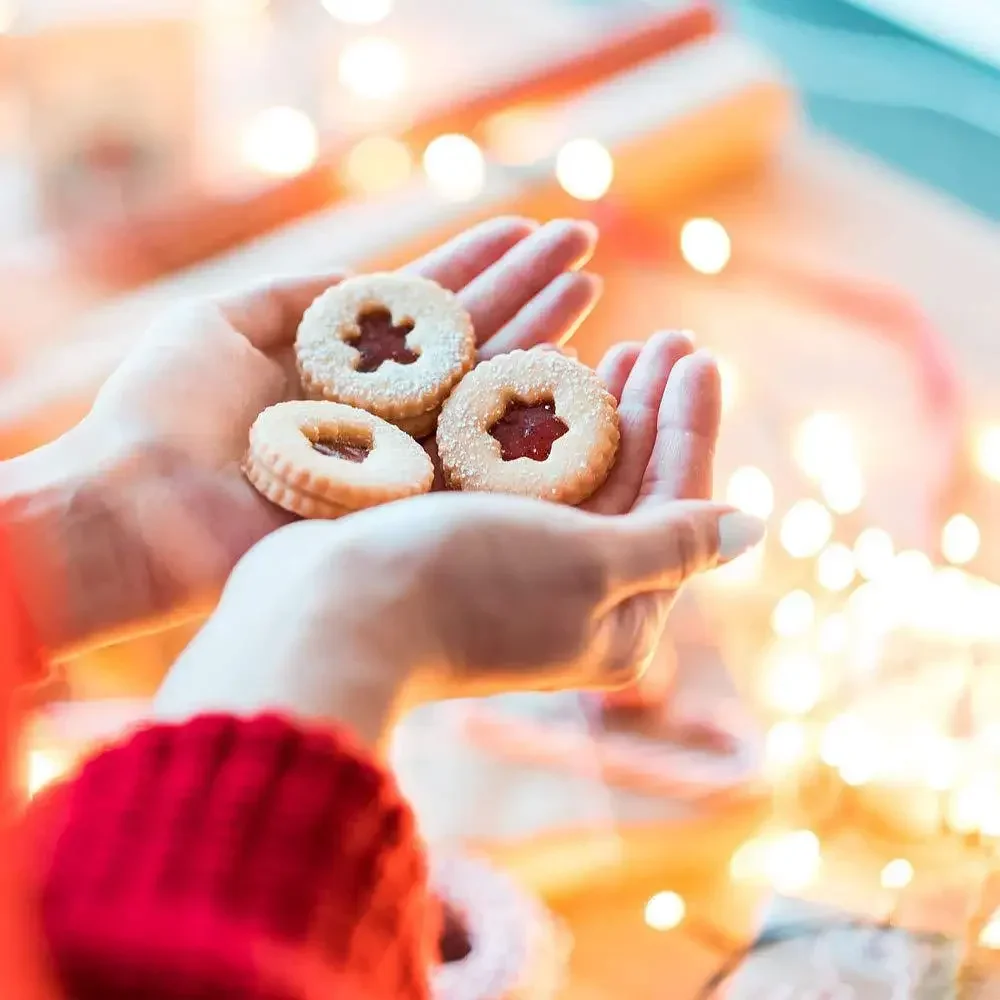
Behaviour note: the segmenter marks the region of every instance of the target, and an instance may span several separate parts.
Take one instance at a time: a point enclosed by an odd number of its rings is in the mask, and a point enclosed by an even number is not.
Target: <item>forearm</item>
[[[135,561],[135,547],[126,545],[113,495],[114,484],[124,479],[128,464],[126,447],[109,441],[85,423],[53,443],[0,464],[0,523],[3,527],[16,587],[35,634],[50,656],[55,659],[112,636],[121,623],[130,619],[129,605],[136,611],[147,606],[150,587],[148,567]]]

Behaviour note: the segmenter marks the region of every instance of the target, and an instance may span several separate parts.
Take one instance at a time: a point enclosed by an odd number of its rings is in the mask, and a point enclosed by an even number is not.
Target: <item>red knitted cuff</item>
[[[65,793],[59,827],[43,877],[43,920],[54,963],[67,993],[77,1000],[161,999],[202,997],[280,1000],[361,995],[370,1000],[426,997],[433,915],[426,891],[426,865],[411,813],[390,777],[345,735],[303,731],[274,716],[247,720],[209,715],[180,726],[153,726],[87,763]]]

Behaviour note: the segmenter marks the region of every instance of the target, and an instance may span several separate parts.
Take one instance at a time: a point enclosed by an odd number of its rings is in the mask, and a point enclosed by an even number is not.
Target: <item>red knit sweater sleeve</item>
[[[58,978],[72,1000],[193,1000],[313,1000],[349,997],[370,1000],[420,1000],[428,995],[428,970],[437,926],[426,888],[426,865],[411,813],[390,776],[344,733],[307,732],[275,716],[247,720],[207,715],[183,725],[154,725],[87,762],[75,778],[40,805],[32,820],[48,827],[38,833],[43,927]]]

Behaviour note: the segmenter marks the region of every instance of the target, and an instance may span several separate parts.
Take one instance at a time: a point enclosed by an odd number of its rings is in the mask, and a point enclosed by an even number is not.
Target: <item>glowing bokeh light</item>
[[[745,466],[735,470],[730,477],[726,489],[726,502],[731,505],[762,519],[767,519],[774,510],[774,489],[769,477],[761,470],[752,466]]]
[[[904,858],[897,858],[888,862],[883,868],[880,874],[880,883],[883,888],[890,890],[900,890],[906,887],[913,881],[914,871],[912,864]]]
[[[820,412],[812,415],[802,422],[793,438],[793,455],[797,463],[807,476],[819,482],[834,477],[848,467],[856,467],[857,463],[854,436],[850,425],[844,417],[836,413]]]
[[[429,182],[434,190],[444,198],[454,201],[465,201],[476,197],[482,190],[485,180],[485,159],[479,146],[469,137],[459,134],[447,134],[435,138],[427,147],[423,156],[423,166]]]
[[[796,558],[805,558],[816,555],[828,542],[833,530],[833,522],[829,510],[819,502],[811,499],[804,499],[799,501],[790,508],[782,520],[779,535],[781,544],[790,555]]]
[[[249,124],[244,133],[242,143],[242,157],[247,165],[264,174],[279,177],[290,177],[300,174],[315,163],[318,153],[318,137],[316,127],[306,113],[293,107],[273,107],[260,112]]]
[[[676,928],[683,920],[686,914],[686,906],[683,899],[675,892],[670,891],[658,892],[649,899],[645,906],[644,917],[646,924],[651,928],[658,931],[666,931]]]
[[[774,607],[771,618],[772,628],[776,635],[784,637],[792,637],[802,635],[811,628],[815,617],[815,602],[808,592],[800,589],[791,591],[783,596]]]
[[[693,270],[706,275],[716,275],[721,273],[731,260],[732,246],[730,237],[724,226],[716,220],[709,218],[696,218],[686,222],[682,228],[680,236],[680,247],[683,258]]]
[[[860,575],[868,580],[876,580],[892,571],[894,559],[894,544],[888,533],[876,527],[866,529],[859,534],[854,545],[854,561]]]
[[[844,591],[855,579],[855,567],[853,554],[850,548],[840,543],[832,543],[820,552],[816,565],[816,572],[817,580],[824,589],[834,592]]]
[[[345,184],[355,192],[367,195],[381,194],[397,189],[407,182],[413,167],[413,159],[406,145],[393,137],[373,135],[362,140],[350,150],[345,160],[343,169]]]
[[[339,78],[342,85],[357,96],[371,100],[388,100],[400,94],[407,81],[407,63],[403,50],[394,40],[377,36],[370,36],[357,39],[349,43],[341,53],[338,65]]]
[[[971,561],[979,551],[980,543],[980,534],[978,526],[971,518],[964,514],[956,514],[949,519],[942,530],[941,543],[942,554],[946,560],[954,565],[963,565]]]
[[[977,463],[983,474],[992,480],[1000,482],[1000,426],[992,426],[983,429],[979,434],[976,443],[975,450]]]
[[[580,138],[569,141],[561,147],[556,156],[555,167],[556,177],[561,187],[571,196],[581,201],[596,201],[605,195],[614,180],[614,162],[611,153],[596,139]]]
[[[66,769],[63,763],[50,753],[38,750],[30,751],[27,756],[28,773],[27,778],[27,788],[29,796],[33,797],[46,787],[58,779],[65,773]]]

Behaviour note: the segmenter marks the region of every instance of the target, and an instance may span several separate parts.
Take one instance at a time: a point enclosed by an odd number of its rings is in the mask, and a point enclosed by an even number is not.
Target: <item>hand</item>
[[[613,475],[583,511],[514,497],[479,494],[437,494],[372,509],[332,525],[306,521],[281,530],[254,548],[235,569],[214,617],[173,667],[157,699],[157,714],[174,719],[209,709],[248,713],[277,708],[310,718],[348,720],[373,742],[383,737],[405,688],[427,697],[479,694],[520,688],[605,687],[632,681],[651,655],[678,587],[691,575],[738,556],[764,536],[761,522],[707,501],[674,501],[679,492],[708,490],[718,418],[718,373],[713,362],[675,334],[654,337],[642,351],[630,344],[611,353],[600,369],[610,388],[621,400],[622,446]]]
[[[194,303],[167,316],[147,333],[101,390],[89,417],[65,438],[0,468],[0,515],[10,527],[27,603],[50,650],[115,637],[115,631],[134,632],[139,626],[162,627],[171,620],[202,614],[213,604],[231,568],[254,543],[292,518],[260,497],[238,470],[251,422],[264,407],[297,394],[291,346],[304,308],[341,276],[329,274],[317,278],[276,283],[239,297]],[[588,225],[560,220],[542,227],[521,219],[497,219],[472,229],[407,268],[456,291],[471,314],[483,356],[568,338],[596,301],[600,285],[595,277],[579,270],[593,252],[594,232]]]

